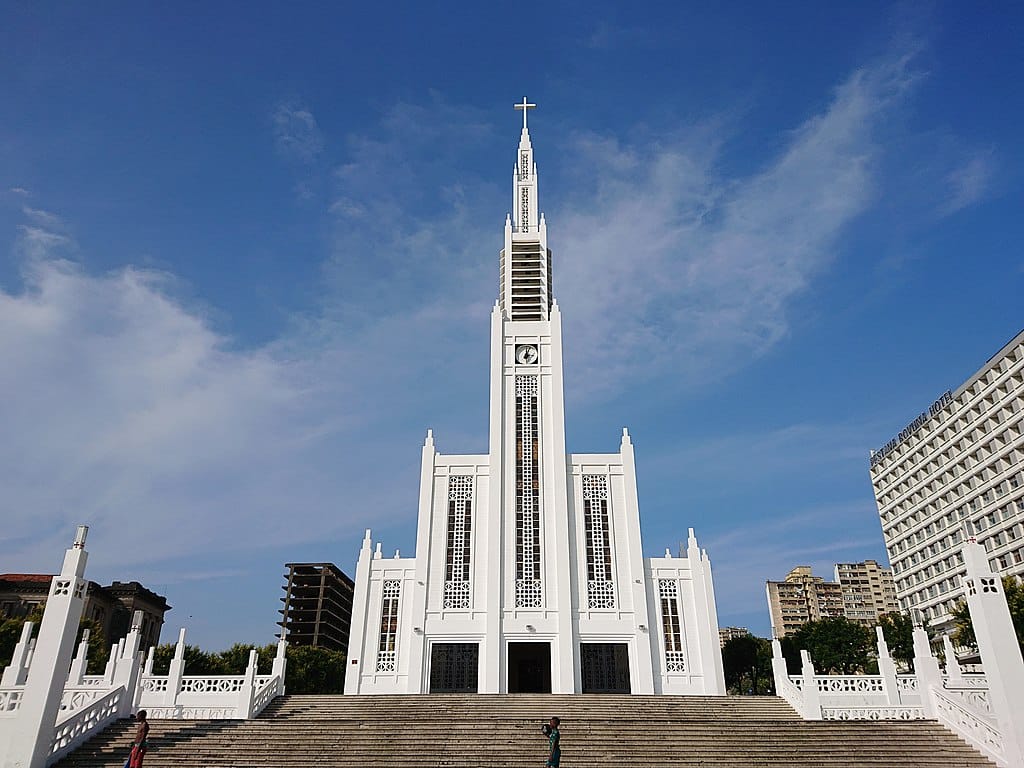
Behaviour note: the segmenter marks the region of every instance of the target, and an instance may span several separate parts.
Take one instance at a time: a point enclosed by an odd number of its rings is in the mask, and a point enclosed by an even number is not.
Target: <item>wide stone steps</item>
[[[288,696],[276,700],[254,721],[152,721],[146,768],[350,768],[539,768],[545,760],[547,743],[539,728],[552,714],[562,718],[563,764],[568,768],[591,766],[739,768],[971,768],[994,765],[933,721],[897,722],[803,722],[783,700],[772,697],[565,696],[551,695],[435,695],[427,696]],[[58,763],[59,768],[122,768],[135,724],[122,720]]]

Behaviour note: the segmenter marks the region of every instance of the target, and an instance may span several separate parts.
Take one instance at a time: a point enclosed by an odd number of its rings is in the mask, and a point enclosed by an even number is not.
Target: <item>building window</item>
[[[470,607],[470,573],[473,476],[450,476],[449,481],[449,505],[447,531],[446,578],[444,587],[443,606],[447,609],[465,609]]]
[[[684,672],[686,668],[681,635],[681,630],[678,601],[678,585],[674,579],[659,579],[658,584],[659,594],[661,605],[666,667],[666,672]]]
[[[608,609],[615,608],[615,594],[612,576],[612,565],[608,509],[608,483],[605,475],[584,475],[582,479],[584,522],[586,541],[588,607],[592,609]]]
[[[516,393],[516,568],[515,603],[517,608],[538,608],[542,606],[541,557],[540,534],[540,478],[538,412],[538,377],[534,375],[519,375],[515,377]]]
[[[376,668],[376,672],[396,672],[397,637],[401,584],[400,580],[384,580],[382,594],[382,604],[379,643]]]

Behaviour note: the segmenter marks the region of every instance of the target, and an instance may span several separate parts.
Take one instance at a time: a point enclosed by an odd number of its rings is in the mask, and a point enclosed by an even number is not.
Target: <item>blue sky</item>
[[[868,450],[882,445],[946,389],[953,389],[1024,326],[1021,124],[1024,120],[1020,5],[836,3],[619,4],[595,2],[495,6],[192,4],[158,7],[4,3],[0,51],[0,571],[55,571],[77,523],[90,523],[90,578],[140,580],[169,598],[167,640],[181,624],[208,649],[273,638],[285,561],[330,559],[351,572],[365,527],[390,550],[413,551],[419,448],[429,427],[443,453],[486,450],[488,323],[520,118],[511,105],[525,95],[540,106],[530,115],[566,343],[568,448],[580,452],[616,450],[622,425],[634,436],[646,554],[676,547],[693,525],[714,563],[720,622],[769,632],[763,582],[803,563],[828,576],[835,561],[886,558],[868,475]]]

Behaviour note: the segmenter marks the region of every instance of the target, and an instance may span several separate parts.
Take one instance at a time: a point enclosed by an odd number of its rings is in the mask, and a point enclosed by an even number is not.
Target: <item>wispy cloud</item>
[[[787,307],[836,256],[838,238],[847,226],[870,205],[874,189],[872,168],[879,149],[874,130],[890,116],[916,78],[905,57],[890,57],[860,69],[839,86],[827,108],[795,129],[786,148],[761,172],[746,178],[723,178],[714,167],[714,146],[656,145],[651,148],[623,146],[613,139],[583,135],[578,143],[579,162],[600,172],[595,197],[574,199],[559,212],[557,294],[566,313],[566,327],[575,340],[573,389],[582,394],[600,394],[614,390],[640,370],[656,375],[671,367],[690,383],[715,380],[771,348],[788,333]]]
[[[324,149],[323,136],[312,112],[302,104],[294,102],[287,102],[279,105],[273,112],[272,119],[276,144],[281,155],[304,164],[309,164],[315,161]]]
[[[989,190],[995,167],[994,156],[991,151],[983,151],[972,155],[960,166],[949,173],[946,178],[948,198],[940,207],[940,214],[948,215],[968,207],[980,201]]]
[[[8,189],[10,193],[23,197],[27,197],[31,194],[29,190],[25,188],[21,187],[12,187]]]

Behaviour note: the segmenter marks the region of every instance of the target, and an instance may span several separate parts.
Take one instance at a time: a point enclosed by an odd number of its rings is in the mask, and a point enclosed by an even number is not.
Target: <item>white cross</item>
[[[528,102],[525,96],[522,103],[514,104],[514,109],[523,111],[523,129],[527,130],[527,113],[529,108],[536,108],[537,104],[528,103]]]

